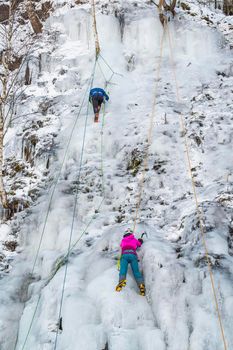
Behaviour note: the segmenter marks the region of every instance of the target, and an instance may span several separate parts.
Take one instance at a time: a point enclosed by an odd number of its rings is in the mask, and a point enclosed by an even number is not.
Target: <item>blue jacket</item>
[[[102,96],[105,97],[105,98],[108,102],[109,98],[109,97],[106,93],[102,88],[92,88],[90,91],[90,97],[92,97],[97,94]]]

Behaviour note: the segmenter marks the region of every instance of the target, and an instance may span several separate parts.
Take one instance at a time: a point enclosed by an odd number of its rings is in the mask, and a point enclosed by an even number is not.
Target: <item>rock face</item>
[[[9,17],[9,6],[5,4],[0,4],[0,23],[2,23],[6,21]]]
[[[223,10],[226,15],[229,16],[233,15],[233,1],[231,0],[223,0]]]
[[[0,4],[0,23],[4,24],[4,21],[6,24],[9,17],[9,5],[5,4]],[[12,12],[15,12],[16,9],[18,9],[19,5],[25,1],[23,0],[14,0],[16,1],[12,1]],[[19,18],[16,17],[17,21]]]
[[[7,60],[7,64],[10,71],[13,71],[19,68],[22,62],[23,58],[23,56],[18,56],[14,54],[12,55],[11,56],[10,60]],[[2,53],[0,53],[0,65],[2,62]]]
[[[24,0],[17,0],[13,2],[13,11],[16,11],[16,15],[15,19],[19,24],[24,25],[29,18],[32,23],[35,32],[39,33],[43,26],[41,22],[44,22],[50,15],[53,10],[53,5],[51,1],[46,1],[42,3],[38,2],[35,7],[35,4],[28,3]],[[5,4],[0,4],[0,24],[6,24],[9,17],[9,5]],[[21,7],[21,3],[23,3],[22,5]]]

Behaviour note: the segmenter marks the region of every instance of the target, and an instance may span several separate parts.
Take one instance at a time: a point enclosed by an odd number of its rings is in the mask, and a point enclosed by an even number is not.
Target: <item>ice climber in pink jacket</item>
[[[121,291],[122,289],[126,284],[126,277],[128,268],[128,264],[130,264],[136,281],[139,287],[141,295],[145,295],[145,287],[143,278],[138,265],[138,259],[136,251],[137,247],[138,248],[142,245],[143,241],[140,237],[140,239],[136,239],[132,231],[128,229],[124,235],[120,245],[121,247],[120,269],[119,278],[119,282],[117,286],[116,287],[116,291]]]

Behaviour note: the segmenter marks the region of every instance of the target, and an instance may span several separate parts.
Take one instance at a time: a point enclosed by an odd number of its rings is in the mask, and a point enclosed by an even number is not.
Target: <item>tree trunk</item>
[[[165,20],[165,19],[163,15],[163,11],[170,12],[172,13],[173,17],[174,17],[176,13],[175,14],[175,9],[177,0],[169,0],[167,3],[166,0],[159,0],[159,6],[158,4],[160,15],[160,20],[163,25]]]
[[[98,36],[97,25],[96,21],[95,6],[95,2],[96,1],[92,0],[92,8],[93,22],[93,26],[95,41],[96,54],[96,58],[97,58],[100,52],[100,48]]]
[[[29,0],[27,4],[27,13],[31,24],[33,29],[36,34],[41,33],[42,33],[43,26],[39,18],[35,12],[33,8],[31,0]]]
[[[1,103],[0,108],[0,197],[2,205],[4,208],[8,208],[8,201],[6,192],[4,187],[3,176],[3,154],[4,150],[3,143],[4,136],[3,117],[3,107]]]

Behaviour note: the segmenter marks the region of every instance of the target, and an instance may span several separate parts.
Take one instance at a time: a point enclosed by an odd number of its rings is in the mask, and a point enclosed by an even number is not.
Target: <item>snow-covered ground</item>
[[[232,54],[222,34],[214,28],[210,28],[182,13],[169,23],[181,103],[177,101],[168,37],[167,32],[163,45],[163,55],[157,93],[152,143],[150,147],[141,206],[136,231],[138,238],[145,229],[147,237],[139,253],[147,291],[146,299],[139,295],[135,281],[129,271],[126,288],[120,293],[115,292],[118,276],[116,261],[119,251],[119,243],[126,228],[132,227],[135,214],[151,117],[160,52],[160,45],[163,30],[155,7],[145,1],[99,2],[97,8],[97,22],[101,51],[96,67],[93,86],[105,87],[105,80],[111,80],[106,89],[111,98],[105,107],[105,124],[93,124],[93,113],[86,94],[82,110],[80,109],[94,66],[94,43],[89,5],[64,6],[56,10],[47,22],[44,34],[37,48],[41,56],[41,68],[35,65],[37,72],[27,92],[30,101],[28,109],[33,112],[36,104],[43,99],[51,103],[51,124],[44,126],[49,134],[57,133],[55,154],[50,165],[49,187],[31,207],[21,226],[18,247],[14,256],[11,272],[0,280],[0,346],[2,350],[22,349],[133,350],[215,350],[224,349],[207,266],[185,153],[184,140],[180,125],[180,112],[184,117],[187,129],[194,180],[205,223],[205,235],[214,277],[217,298],[228,348],[233,348],[233,303],[232,268],[233,240],[232,193],[233,175],[232,152],[232,84],[233,80]],[[57,268],[60,258],[66,256],[71,237],[72,248],[68,263]],[[2,241],[9,233],[9,229],[5,224],[0,231]],[[56,331],[60,313],[62,318],[62,330]],[[85,134],[84,151],[82,157],[82,147]],[[65,273],[66,277],[64,291],[63,286]]]

